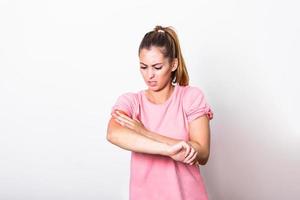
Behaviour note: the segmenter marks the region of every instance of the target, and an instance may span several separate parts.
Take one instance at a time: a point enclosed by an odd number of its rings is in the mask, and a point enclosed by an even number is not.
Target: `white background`
[[[156,25],[173,26],[177,31],[190,76],[190,85],[199,86],[203,91],[215,114],[214,118],[211,122],[212,139],[210,160],[201,170],[211,200],[275,200],[284,199],[293,200],[300,199],[300,142],[299,115],[300,89],[299,70],[300,40],[299,5],[297,1],[274,1],[269,0],[251,1],[173,1],[140,0],[132,1],[112,1],[106,2],[96,1],[18,1],[0,0],[0,199],[7,200],[54,200],[97,200],[128,200],[129,165],[130,152],[113,145],[106,140],[106,130],[111,108],[120,94],[130,91],[134,92],[146,88],[139,71],[137,51],[143,35]]]

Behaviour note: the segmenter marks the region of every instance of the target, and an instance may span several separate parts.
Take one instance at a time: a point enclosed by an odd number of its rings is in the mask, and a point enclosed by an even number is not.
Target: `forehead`
[[[161,48],[157,47],[152,47],[149,49],[143,48],[140,52],[139,58],[143,63],[147,63],[149,64],[159,62],[165,62],[167,60],[162,53]]]

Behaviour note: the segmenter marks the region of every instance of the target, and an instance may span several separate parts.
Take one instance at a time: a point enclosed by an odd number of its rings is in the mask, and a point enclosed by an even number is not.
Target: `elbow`
[[[203,159],[198,162],[199,164],[204,166],[205,165],[207,164],[208,160],[209,159]]]
[[[112,142],[112,134],[108,132],[107,131],[106,139],[108,142]]]
[[[107,132],[106,136],[106,140],[111,143],[114,143],[115,138],[115,134],[114,131],[115,133],[114,129],[116,129],[111,125],[113,125],[112,121],[113,123],[112,119],[111,119],[107,127],[106,134]]]
[[[111,118],[110,120],[107,127],[106,134],[107,132],[106,136],[106,140],[111,143],[114,144],[116,144],[120,130],[117,126],[116,122],[114,122]]]
[[[113,144],[115,144],[116,137],[114,133],[113,132],[108,130],[107,132],[106,139],[107,141]]]
[[[205,154],[201,159],[199,159],[198,163],[201,165],[206,165],[209,159],[209,153]]]

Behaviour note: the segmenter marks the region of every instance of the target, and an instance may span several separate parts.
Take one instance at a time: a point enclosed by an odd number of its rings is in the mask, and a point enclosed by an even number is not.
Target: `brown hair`
[[[144,48],[149,49],[153,46],[155,46],[161,48],[163,53],[164,57],[169,59],[169,62],[173,61],[174,57],[178,59],[178,65],[176,70],[172,72],[171,77],[172,83],[177,83],[182,86],[190,85],[189,84],[189,77],[181,50],[178,38],[176,33],[173,27],[169,26],[167,27],[163,27],[158,25],[152,30],[145,34],[141,42],[139,47],[138,54],[140,54],[140,51]]]

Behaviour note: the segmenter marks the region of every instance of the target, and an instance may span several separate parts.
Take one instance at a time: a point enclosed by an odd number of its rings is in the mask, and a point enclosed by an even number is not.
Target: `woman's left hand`
[[[116,111],[111,115],[114,117],[115,121],[119,123],[121,126],[126,127],[133,130],[134,131],[138,133],[142,134],[147,130],[142,123],[137,119],[132,119],[126,115],[121,113],[122,112]]]

